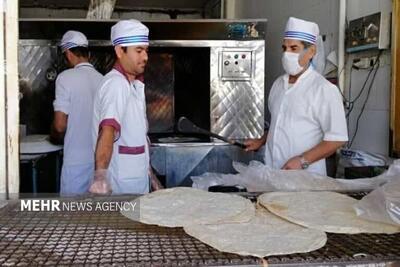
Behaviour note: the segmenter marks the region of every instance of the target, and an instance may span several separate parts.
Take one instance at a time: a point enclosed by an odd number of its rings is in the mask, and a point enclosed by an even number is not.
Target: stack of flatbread
[[[265,193],[258,198],[257,208],[247,199],[237,195],[221,193],[213,193],[186,187],[179,187],[170,189],[160,190],[133,200],[140,208],[139,213],[123,212],[126,217],[143,223],[169,227],[183,227],[186,233],[207,244],[223,252],[234,253],[245,256],[250,255],[262,258],[267,256],[309,252],[323,247],[328,240],[325,232],[354,234],[357,233],[394,233],[400,231],[398,227],[386,224],[366,221],[356,216],[353,206],[357,200],[341,194],[330,192],[281,192]]]
[[[241,255],[249,255],[260,257],[313,251],[324,246],[327,240],[326,234],[322,231],[310,229],[291,223],[269,212],[263,207],[256,208],[251,201],[238,195],[222,193],[213,193],[186,187],[179,187],[157,191],[138,198],[133,201],[140,207],[139,212],[121,212],[124,216],[139,222],[167,227],[184,227],[186,233],[219,250],[225,252],[235,253]]]

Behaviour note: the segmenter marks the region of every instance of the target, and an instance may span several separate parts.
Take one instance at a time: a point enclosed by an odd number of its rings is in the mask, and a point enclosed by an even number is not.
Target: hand
[[[112,192],[111,186],[109,182],[106,169],[99,169],[101,170],[96,170],[95,173],[92,185],[90,186],[89,191],[90,193],[101,194],[108,194]]]
[[[163,186],[157,177],[154,173],[152,169],[152,167],[150,167],[149,170],[149,174],[151,185],[151,187],[152,191],[156,191],[164,188]]]
[[[264,143],[262,138],[258,139],[249,139],[244,142],[244,144],[246,147],[245,151],[256,151],[261,148]]]
[[[284,170],[295,170],[302,169],[301,158],[300,156],[295,156],[287,161],[282,168]]]

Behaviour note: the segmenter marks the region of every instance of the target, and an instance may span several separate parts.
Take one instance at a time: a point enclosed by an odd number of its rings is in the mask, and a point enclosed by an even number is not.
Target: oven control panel
[[[221,71],[221,78],[223,79],[244,80],[249,80],[252,76],[252,51],[222,51],[220,59]]]

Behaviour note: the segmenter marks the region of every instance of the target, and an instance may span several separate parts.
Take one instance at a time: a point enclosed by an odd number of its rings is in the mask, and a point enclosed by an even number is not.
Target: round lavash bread
[[[294,253],[304,253],[319,249],[325,245],[327,241],[327,237],[325,232],[306,228],[289,222],[269,212],[264,208],[257,208],[255,217],[248,222],[243,223],[206,225],[188,225],[184,227],[185,232],[206,244],[223,252],[233,253],[245,256],[251,255],[262,258],[267,256],[276,255],[282,255]]]
[[[255,209],[251,201],[243,197],[234,194],[220,193],[213,193],[197,189],[186,187],[178,187],[174,188],[159,190],[140,197],[131,202],[141,209],[135,208],[135,211],[121,211],[123,215],[133,220],[148,224],[170,227],[181,227],[192,224],[208,224],[223,223],[246,222],[252,219],[255,215]]]
[[[393,225],[368,221],[357,216],[353,207],[357,200],[346,195],[334,192],[274,192],[263,194],[257,198],[259,203],[273,213],[291,222],[310,228],[332,233],[343,233],[347,234],[368,233],[384,233],[389,234],[399,232],[400,228]]]

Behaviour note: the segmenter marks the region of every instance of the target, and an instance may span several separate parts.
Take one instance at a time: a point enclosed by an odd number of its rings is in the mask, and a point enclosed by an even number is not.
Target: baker
[[[303,169],[326,176],[325,158],[336,152],[348,139],[347,127],[342,99],[338,88],[327,80],[315,70],[311,63],[317,51],[316,41],[320,30],[316,23],[290,17],[287,23],[282,44],[282,64],[286,73],[278,78],[274,83],[271,89],[268,101],[268,105],[271,115],[270,129],[259,139],[245,140],[246,149],[250,151],[259,149],[262,145],[266,144],[265,155],[265,164],[273,168],[286,170]]]
[[[52,126],[51,137],[58,142],[64,141],[64,155],[61,175],[60,192],[61,196],[72,195],[77,195],[87,193],[94,173],[94,159],[92,147],[91,125],[93,112],[93,99],[103,77],[89,62],[88,40],[83,33],[76,31],[67,31],[63,36],[60,44],[62,52],[70,68],[59,74],[56,81],[54,108],[54,120]]]
[[[89,192],[104,193],[111,192],[115,194],[143,194],[149,192],[149,173],[150,169],[149,158],[149,148],[147,136],[148,126],[146,115],[144,84],[138,79],[144,71],[148,60],[149,29],[140,22],[132,19],[120,21],[111,28],[111,40],[114,47],[116,62],[113,68],[105,77],[95,98],[94,107],[94,115],[92,131],[95,155],[95,169],[94,180]]]

